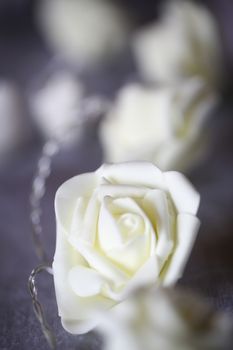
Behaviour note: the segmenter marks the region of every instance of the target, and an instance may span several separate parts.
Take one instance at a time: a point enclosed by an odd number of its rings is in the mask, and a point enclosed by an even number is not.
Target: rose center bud
[[[120,231],[122,235],[123,240],[125,240],[125,241],[143,233],[145,228],[143,219],[140,215],[132,213],[127,213],[120,215],[117,221],[118,226]]]

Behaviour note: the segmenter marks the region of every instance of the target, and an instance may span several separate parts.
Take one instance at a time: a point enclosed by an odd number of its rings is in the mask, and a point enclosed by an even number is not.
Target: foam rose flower
[[[88,67],[93,66],[107,60],[120,51],[125,46],[129,33],[129,25],[123,10],[112,1],[104,0],[44,0],[39,3],[37,18],[39,26],[46,40],[51,47],[57,53],[73,64]]]
[[[57,225],[57,241],[53,265],[55,288],[59,313],[65,330],[75,334],[84,333],[96,326],[98,320],[91,316],[96,312],[114,307],[123,300],[136,288],[147,285],[172,285],[180,278],[188,258],[195,239],[199,225],[199,221],[196,215],[199,204],[199,195],[184,176],[176,172],[162,172],[151,163],[143,162],[133,162],[101,166],[96,172],[79,175],[67,181],[58,189],[55,200],[55,205]]]
[[[138,290],[133,296],[119,305],[112,311],[101,315],[100,320],[99,329],[104,337],[105,350],[180,350],[230,350],[232,346],[232,322],[225,314],[218,313],[213,309],[199,297],[189,292],[183,290],[169,289]]]
[[[77,127],[80,121],[80,115],[79,110],[84,94],[84,90],[82,84],[69,73],[64,71],[59,71],[50,77],[44,86],[31,96],[30,103],[31,110],[35,121],[45,138],[55,138],[59,139],[69,138],[75,134],[76,140],[80,138],[82,129]]]
[[[139,69],[144,77],[150,81],[157,82],[172,82],[196,75],[200,76],[204,79],[212,86],[219,85],[223,73],[222,64],[220,37],[215,20],[207,8],[200,4],[194,4],[194,2],[178,0],[166,4],[163,15],[160,21],[150,25],[137,33],[134,40],[133,45],[135,56]]]
[[[202,157],[205,153],[205,145],[207,144],[205,128],[206,123],[211,111],[217,103],[217,96],[210,92],[204,81],[198,78],[193,78],[182,83],[163,87],[153,88],[148,88],[138,84],[130,84],[125,86],[119,93],[115,102],[103,121],[100,130],[100,138],[103,148],[105,161],[110,162],[117,162],[137,160],[144,160],[152,162],[164,170],[169,170],[173,169],[183,171],[194,166]]]

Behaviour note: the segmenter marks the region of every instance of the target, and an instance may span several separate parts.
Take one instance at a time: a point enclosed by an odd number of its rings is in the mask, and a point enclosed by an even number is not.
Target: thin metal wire
[[[55,336],[50,327],[48,323],[41,303],[39,302],[38,297],[38,291],[36,285],[36,278],[38,274],[42,272],[46,272],[50,274],[50,275],[54,275],[52,269],[50,265],[42,264],[41,264],[32,271],[29,278],[28,283],[28,287],[32,300],[34,312],[41,326],[42,331],[51,349],[55,350],[56,348],[56,341]]]
[[[45,249],[42,243],[42,232],[41,217],[42,213],[41,206],[41,201],[44,196],[46,189],[46,182],[51,172],[51,167],[52,159],[59,150],[59,145],[58,141],[54,140],[48,140],[45,144],[38,162],[37,167],[36,174],[33,181],[31,194],[30,199],[31,211],[30,216],[32,228],[32,236],[36,254],[41,262],[47,262],[48,260],[47,254]]]
[[[46,272],[53,276],[52,268],[48,263],[49,260],[44,246],[42,240],[42,229],[41,218],[42,212],[41,203],[46,191],[46,182],[51,173],[51,169],[53,157],[60,151],[63,146],[79,132],[80,128],[85,126],[90,121],[105,113],[109,107],[109,103],[101,98],[97,97],[91,97],[83,100],[77,113],[77,123],[65,134],[64,134],[62,139],[52,139],[47,141],[44,145],[39,159],[37,164],[36,173],[33,180],[30,198],[30,205],[31,209],[30,213],[30,217],[32,229],[32,237],[36,254],[41,264],[31,272],[28,282],[28,287],[32,300],[34,312],[41,326],[42,331],[51,349],[56,349],[56,341],[55,336],[48,323],[42,305],[38,299],[38,292],[36,286],[36,278],[39,273]]]

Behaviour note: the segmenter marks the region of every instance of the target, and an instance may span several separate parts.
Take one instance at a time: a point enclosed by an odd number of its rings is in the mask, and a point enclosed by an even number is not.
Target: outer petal
[[[195,241],[200,224],[200,222],[198,218],[192,215],[188,214],[179,214],[177,220],[177,240],[175,249],[174,253],[171,257],[167,267],[165,269],[162,274],[163,285],[166,286],[174,284],[181,276],[184,268],[190,255],[193,245]]]
[[[168,190],[171,196],[178,213],[186,213],[196,215],[199,206],[200,200],[200,196],[199,194],[185,177],[185,176],[180,173],[171,171],[163,174],[165,178]]]
[[[173,238],[171,227],[172,225],[170,217],[169,212],[168,204],[165,192],[158,190],[152,190],[148,192],[143,201],[143,204],[151,220],[156,228],[158,238],[157,239],[156,249],[155,250],[157,255],[162,259],[166,259],[168,254],[169,254],[173,244],[172,240]]]
[[[99,176],[103,177],[113,184],[119,184],[148,187],[153,188],[158,188],[163,189],[165,185],[164,180],[163,173],[156,166],[151,163],[147,162],[126,162],[124,163],[110,164],[106,164],[100,167],[97,171]]]
[[[92,330],[97,326],[98,322],[97,320],[92,319],[77,321],[79,320],[66,319],[62,319],[61,322],[64,329],[68,332],[72,334],[85,334]]]
[[[128,282],[129,277],[127,273],[121,269],[112,262],[104,255],[100,253],[94,248],[88,244],[80,240],[78,243],[78,249],[81,254],[86,260],[92,268],[99,272],[106,280],[110,281],[116,285],[117,286],[121,286]]]
[[[56,194],[55,201],[55,206],[56,218],[59,223],[63,228],[66,231],[70,229],[72,217],[77,201],[78,197],[90,197],[95,187],[98,185],[99,181],[98,175],[95,173],[88,173],[82,174],[77,176],[70,179],[60,186]]]
[[[111,289],[106,290],[106,296],[108,296],[114,300],[119,302],[123,300],[129,296],[133,291],[145,286],[152,285],[158,281],[158,279],[160,268],[160,263],[159,258],[154,255],[148,259],[145,263],[136,273],[129,281],[123,291],[119,292],[115,292],[114,290],[109,290]]]
[[[70,270],[69,275],[69,283],[72,289],[75,293],[76,294],[81,297],[89,297],[94,296],[100,294],[102,288],[104,284],[104,280],[100,274],[96,271],[93,269],[81,265],[77,265]]]
[[[59,315],[62,319],[62,322],[66,330],[72,333],[84,333],[92,329],[95,325],[92,320],[89,320],[91,314],[93,310],[108,309],[114,305],[114,301],[111,300],[102,296],[89,297],[84,299],[76,295],[74,291],[73,291],[69,282],[69,272],[77,265],[85,266],[85,261],[73,247],[68,243],[66,234],[60,225],[58,223],[57,232],[56,250],[53,265],[54,278],[55,290]]]

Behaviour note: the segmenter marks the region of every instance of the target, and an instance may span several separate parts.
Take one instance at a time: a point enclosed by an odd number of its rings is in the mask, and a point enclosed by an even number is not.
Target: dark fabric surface
[[[212,143],[212,148],[207,160],[188,176],[203,196],[199,214],[202,224],[198,239],[183,278],[180,283],[198,292],[202,295],[218,309],[233,313],[233,219],[232,215],[233,201],[233,189],[232,185],[233,169],[232,140],[233,128],[232,107],[220,109],[211,127],[215,136]],[[26,152],[21,158],[1,170],[0,179],[0,203],[1,263],[0,278],[1,282],[0,297],[0,349],[46,349],[46,344],[32,310],[29,294],[27,290],[27,280],[30,272],[38,263],[34,253],[31,237],[29,218],[29,206],[28,201],[32,177],[35,170],[36,160],[39,154],[39,146]],[[55,231],[53,205],[54,194],[57,187],[66,179],[78,173],[93,170],[101,164],[101,152],[95,134],[89,133],[80,146],[64,151],[54,159],[53,170],[47,185],[47,192],[42,204],[43,214],[44,241],[48,249],[49,257],[53,255],[55,239]],[[86,336],[74,337],[67,334],[63,331],[57,316],[52,280],[50,276],[39,277],[40,296],[46,307],[49,321],[57,334],[58,342],[58,349],[97,349],[99,344],[98,338],[91,334]]]
[[[233,172],[233,107],[231,101],[232,92],[229,92],[209,126],[213,134],[209,156],[201,165],[190,173],[189,177],[201,194],[202,200],[199,214],[202,224],[198,238],[184,275],[181,284],[198,292],[218,309],[233,313],[233,188],[232,184]],[[0,349],[5,350],[17,349],[21,350],[38,349],[48,349],[33,312],[30,298],[27,288],[27,282],[30,272],[38,263],[33,248],[29,218],[29,196],[37,159],[40,153],[41,143],[34,141],[16,158],[0,169],[0,264]],[[19,83],[24,92],[33,80],[43,69],[49,57],[49,51],[44,48],[38,35],[31,30],[31,18],[28,11],[20,11],[23,0],[14,2],[18,4],[12,20],[18,18],[18,23],[23,23],[22,30],[17,33],[17,29],[5,30],[10,27],[2,24],[0,35],[0,60],[0,77],[12,78]],[[95,131],[90,131],[80,145],[64,151],[54,159],[53,170],[48,182],[46,195],[42,203],[44,239],[49,255],[53,257],[55,239],[55,228],[53,206],[54,192],[63,181],[76,174],[96,169],[101,163],[101,152]],[[46,307],[49,322],[57,335],[58,349],[68,349],[91,350],[100,348],[100,340],[93,334],[77,337],[71,336],[63,331],[57,316],[52,279],[46,275],[39,278],[39,287],[40,297]],[[206,1],[216,14],[221,24],[229,67],[233,67],[233,38],[231,32],[232,0]],[[113,73],[109,79],[109,70],[105,76],[99,73],[89,79],[90,88],[109,92],[119,85],[125,73],[125,69]],[[29,19],[27,26],[23,20],[17,17],[19,13]],[[4,18],[2,6],[0,18]],[[7,13],[11,13],[9,4]]]

